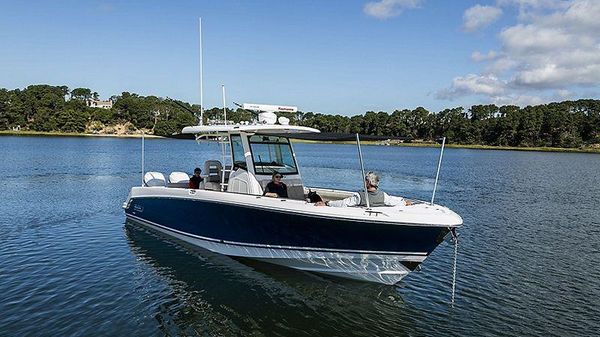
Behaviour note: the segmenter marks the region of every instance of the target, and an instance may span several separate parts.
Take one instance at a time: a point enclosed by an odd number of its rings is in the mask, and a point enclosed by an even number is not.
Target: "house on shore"
[[[103,101],[105,100],[86,99],[86,105],[89,107],[96,108],[111,109],[113,105],[113,102],[110,100]]]

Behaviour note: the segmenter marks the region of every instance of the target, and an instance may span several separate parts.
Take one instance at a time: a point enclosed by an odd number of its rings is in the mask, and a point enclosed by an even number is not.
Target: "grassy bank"
[[[497,150],[520,151],[527,151],[550,152],[561,152],[584,153],[600,153],[600,148],[587,147],[583,148],[568,148],[546,147],[522,147],[500,146],[478,145],[447,144],[446,147],[449,148],[462,148],[466,149],[489,150]],[[420,147],[438,147],[441,145],[434,143],[401,143],[399,144],[395,144],[392,146]]]
[[[31,130],[24,131],[20,131],[4,130],[0,132],[0,136],[31,136],[54,137],[105,137],[128,138],[141,138],[141,134],[104,134],[82,133],[55,132],[29,131]],[[160,136],[145,134],[145,138],[165,138]]]
[[[554,152],[575,153],[600,153],[600,147],[568,148],[546,147],[523,147],[501,146],[454,144],[446,144],[446,148],[461,148],[465,149],[488,150],[522,151]],[[409,147],[435,147],[439,148],[441,144],[430,142],[398,143],[389,143],[378,141],[361,141],[361,144],[366,145],[392,146]],[[334,143],[332,142],[324,141],[300,140],[294,140],[294,142],[309,143]],[[355,142],[349,141],[337,142],[335,143],[351,144],[355,144]]]

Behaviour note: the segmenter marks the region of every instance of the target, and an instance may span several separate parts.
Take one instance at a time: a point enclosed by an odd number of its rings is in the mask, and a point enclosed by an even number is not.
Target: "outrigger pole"
[[[370,207],[369,197],[366,182],[366,178],[363,161],[361,149],[360,144],[360,140],[359,135],[360,134],[356,133],[356,138],[358,150],[360,164],[361,168],[363,184],[365,195],[367,208],[369,209]]]
[[[437,187],[442,160],[444,149],[445,145],[446,137],[443,137],[442,142],[441,150],[439,158],[434,187],[431,200],[431,205],[433,205]]]
[[[199,125],[203,125],[203,115],[204,111],[203,96],[203,51],[202,44],[203,46],[202,39],[202,19],[203,18],[199,17],[199,65],[200,87],[200,118]]]
[[[224,121],[224,125],[227,125],[227,119],[226,104],[225,91],[225,87],[222,83],[222,93],[223,105]]]
[[[453,263],[452,280],[451,301],[451,305],[453,309],[455,303],[456,281],[457,264],[458,244],[458,235],[455,228],[450,229],[452,236],[452,241],[454,245],[454,256]],[[434,201],[438,182],[445,145],[446,137],[442,137],[442,143],[441,148],[436,175],[431,201],[431,205],[434,205]]]
[[[144,154],[145,148],[144,139],[144,132],[142,129],[141,146],[141,167],[142,185],[140,186],[144,186],[144,160],[145,152]]]

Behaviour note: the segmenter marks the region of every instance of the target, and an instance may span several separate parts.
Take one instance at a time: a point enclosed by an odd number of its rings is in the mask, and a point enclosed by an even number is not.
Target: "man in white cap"
[[[411,205],[412,202],[401,197],[391,196],[384,192],[378,189],[380,178],[378,175],[371,171],[366,174],[365,179],[370,207],[393,206],[397,206],[401,205],[404,206]],[[360,191],[347,198],[340,200],[335,200],[324,202],[318,202],[314,205],[320,206],[345,207],[362,206],[366,206],[366,199],[364,191]]]

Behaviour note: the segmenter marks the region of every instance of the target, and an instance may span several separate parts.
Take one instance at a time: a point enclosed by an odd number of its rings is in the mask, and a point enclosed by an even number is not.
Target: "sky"
[[[409,0],[203,1],[18,1],[0,0],[0,87],[10,89],[23,88],[32,84],[66,85],[70,88],[87,87],[107,98],[125,91],[178,99],[196,104],[200,102],[199,75],[199,17],[203,24],[204,104],[206,108],[222,105],[221,85],[226,85],[226,102],[276,104],[297,106],[300,110],[352,116],[369,111],[391,111],[422,106],[433,112],[459,106],[469,107],[474,104],[527,105],[581,98],[600,99],[600,0]]]

